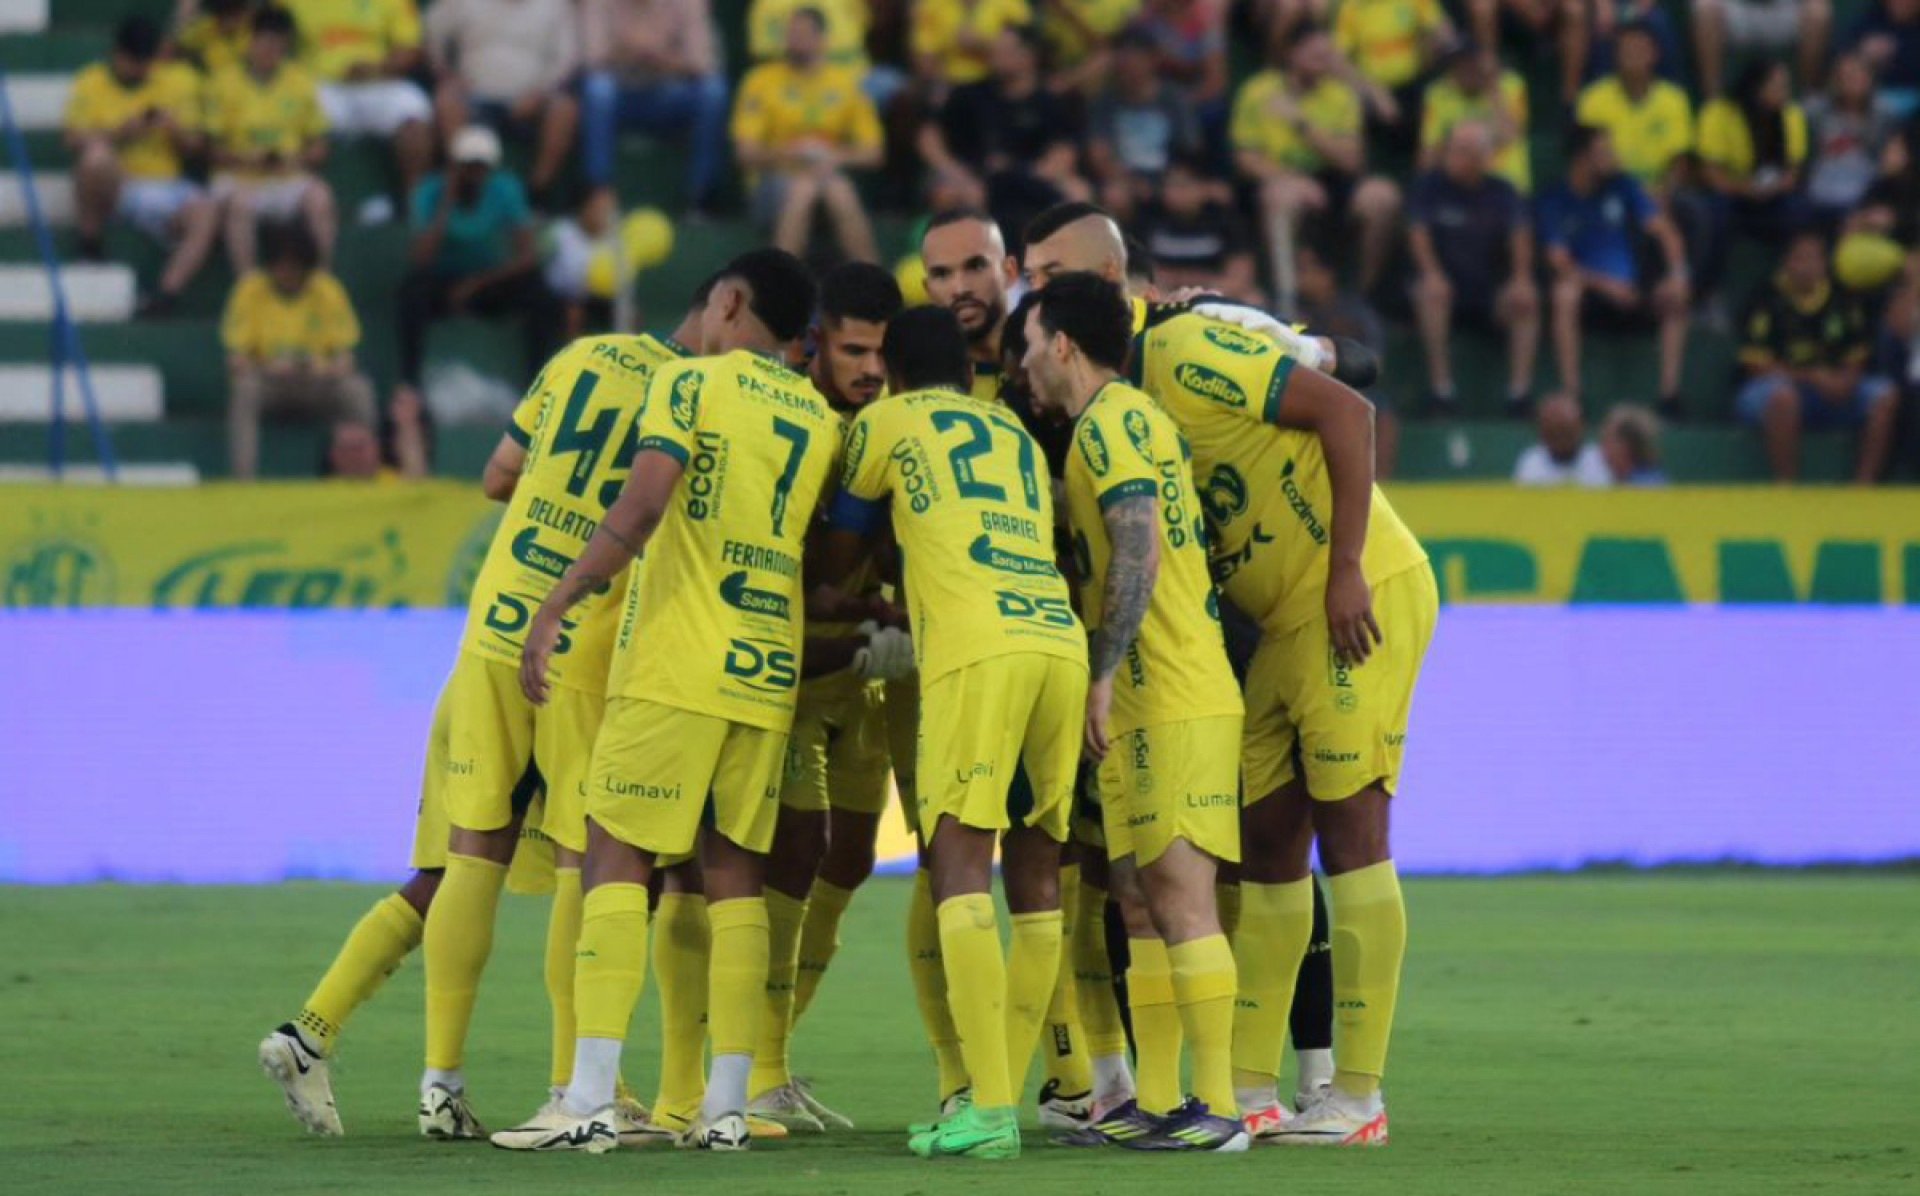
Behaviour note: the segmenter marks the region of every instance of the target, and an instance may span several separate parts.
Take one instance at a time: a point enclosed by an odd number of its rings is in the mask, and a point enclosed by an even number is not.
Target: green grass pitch
[[[369,1194],[616,1193],[939,1196],[1303,1192],[1429,1194],[1847,1193],[1920,1191],[1920,885],[1912,875],[1707,874],[1412,881],[1408,886],[1412,941],[1389,1082],[1395,1141],[1386,1151],[1306,1152],[1269,1148],[1230,1158],[1173,1158],[1047,1148],[1035,1132],[1018,1163],[919,1162],[906,1153],[903,1126],[930,1111],[933,1081],[899,954],[905,885],[878,881],[855,901],[840,957],[796,1042],[796,1066],[862,1127],[857,1133],[770,1145],[733,1158],[655,1150],[534,1158],[415,1139],[412,1116],[421,1029],[421,965],[413,960],[351,1024],[335,1074],[348,1138],[322,1141],[299,1132],[252,1061],[256,1039],[291,1012],[378,888],[312,884],[260,889],[122,888],[0,889],[0,1189],[21,1193]],[[508,898],[477,1017],[468,1069],[480,1116],[500,1127],[542,1100],[548,1037],[539,968],[545,901]],[[655,1045],[651,996],[637,1019],[627,1073],[650,1095]]]

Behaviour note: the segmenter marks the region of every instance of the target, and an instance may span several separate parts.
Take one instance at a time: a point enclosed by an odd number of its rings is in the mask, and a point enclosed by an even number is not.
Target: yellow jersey
[[[1075,422],[1075,447],[1067,467],[1068,508],[1081,584],[1082,612],[1090,629],[1103,623],[1104,583],[1112,554],[1103,513],[1116,502],[1139,496],[1157,502],[1162,541],[1159,567],[1146,615],[1117,675],[1110,724],[1116,736],[1143,727],[1243,712],[1240,693],[1225,651],[1216,595],[1209,571],[1203,514],[1196,497],[1188,445],[1169,415],[1144,392],[1118,381],[1104,385]]]
[[[805,8],[817,9],[825,18],[827,56],[830,62],[855,68],[863,75],[869,63],[865,43],[871,17],[866,0],[753,0],[746,14],[749,58],[757,62],[769,62],[783,58],[787,29],[795,12]]]
[[[742,80],[731,124],[731,135],[734,143],[784,149],[809,141],[820,141],[851,149],[878,149],[883,138],[875,105],[862,89],[856,73],[847,67],[828,65],[801,73],[783,60],[756,65]]]
[[[1749,180],[1755,171],[1755,155],[1752,136],[1741,108],[1732,100],[1718,99],[1708,103],[1701,112],[1698,131],[1698,149],[1701,160],[1719,167],[1743,181]],[[1796,168],[1805,162],[1808,152],[1808,127],[1804,113],[1799,105],[1790,103],[1782,114],[1786,163],[1789,168]]]
[[[948,390],[928,389],[888,397],[864,407],[851,428],[841,485],[829,517],[836,527],[869,532],[882,524],[889,512],[904,561],[905,589],[922,685],[988,657],[1033,652],[1085,662],[1086,640],[1053,553],[1053,500],[1042,454],[1035,441],[1006,406]]]
[[[1424,65],[1424,43],[1447,24],[1438,0],[1340,0],[1333,31],[1336,45],[1368,79],[1390,88],[1407,84],[1419,77]]]
[[[210,14],[202,13],[186,24],[176,39],[178,48],[210,76],[230,68],[241,66],[251,39],[251,25],[245,18],[229,28]]]
[[[462,650],[517,667],[529,621],[588,542],[625,482],[638,439],[637,420],[652,375],[690,352],[670,340],[648,335],[607,335],[578,338],[549,361],[516,410],[507,434],[528,450],[521,473],[473,587]],[[631,571],[623,571],[603,593],[592,595],[569,613],[550,675],[553,683],[598,693],[607,685],[609,658]]]
[[[1142,6],[1142,0],[1057,0],[1052,4],[1044,6],[1039,20],[1042,31],[1053,52],[1055,65],[1074,66],[1084,61],[1098,43],[1082,31],[1082,26],[1099,40],[1111,38],[1135,19]]]
[[[418,47],[422,40],[421,20],[415,0],[282,0],[296,21],[307,67],[323,82],[342,81],[355,66],[381,64],[395,51]]]
[[[660,371],[650,383],[639,423],[638,450],[665,452],[686,468],[630,586],[608,681],[608,695],[637,698],[781,733],[792,724],[802,653],[804,540],[840,454],[841,421],[807,378],[770,357],[737,349],[727,354],[689,359]]]
[[[155,63],[144,81],[136,87],[126,87],[103,62],[83,68],[74,79],[64,116],[64,128],[71,133],[110,132],[154,108],[169,112],[186,130],[201,128],[200,83],[192,69],[178,63]],[[131,179],[166,180],[182,176],[183,160],[172,136],[164,130],[151,127],[115,148],[122,171]]]
[[[264,83],[243,67],[229,70],[216,77],[208,86],[207,129],[216,147],[237,154],[275,151],[288,160],[286,170],[308,142],[323,135],[329,126],[311,76],[298,66],[286,64]]]
[[[910,50],[915,58],[932,57],[939,61],[943,80],[955,85],[977,82],[990,75],[987,46],[1005,28],[1030,24],[1034,17],[1028,0],[917,0],[911,17]],[[970,34],[983,44],[978,50],[961,47],[961,35]]]
[[[348,294],[334,274],[316,269],[299,292],[289,296],[276,288],[266,272],[257,270],[240,277],[229,297],[222,319],[221,341],[228,354],[259,361],[290,357],[321,358],[352,350],[361,340],[361,328]]]
[[[1577,122],[1608,129],[1623,169],[1649,188],[1657,188],[1674,159],[1694,146],[1694,122],[1691,104],[1685,92],[1673,83],[1657,79],[1638,103],[1630,97],[1617,76],[1608,76],[1591,84],[1581,92],[1576,107]]]
[[[1323,617],[1332,499],[1322,444],[1314,433],[1273,424],[1295,360],[1268,338],[1189,312],[1150,327],[1135,345],[1134,364],[1140,383],[1178,423],[1192,447],[1195,477],[1209,526],[1215,571],[1227,596],[1269,633],[1283,633]],[[1372,586],[1427,559],[1424,551],[1376,485],[1372,493],[1369,529],[1361,560],[1365,576]]]
[[[1328,164],[1293,126],[1273,111],[1275,104],[1287,91],[1286,77],[1277,70],[1266,70],[1253,75],[1243,84],[1235,100],[1229,129],[1234,150],[1253,152],[1283,167],[1310,173],[1324,169]],[[1344,82],[1330,77],[1321,79],[1309,92],[1293,98],[1305,125],[1323,133],[1342,136],[1358,136],[1363,126],[1363,109],[1358,94]]]
[[[1524,195],[1532,192],[1532,176],[1527,134],[1529,118],[1528,92],[1524,81],[1516,72],[1502,71],[1493,95],[1467,96],[1450,77],[1442,77],[1424,92],[1419,143],[1423,150],[1438,150],[1454,127],[1466,121],[1490,122],[1500,114],[1517,130],[1514,139],[1496,154],[1491,172],[1508,181]]]

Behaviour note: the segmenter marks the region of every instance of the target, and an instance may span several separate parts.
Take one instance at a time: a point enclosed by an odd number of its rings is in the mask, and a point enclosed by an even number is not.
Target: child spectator
[[[1613,485],[1635,487],[1667,485],[1668,479],[1660,467],[1660,422],[1656,414],[1645,406],[1633,404],[1620,404],[1611,409],[1603,421],[1599,438],[1600,449]]]
[[[461,128],[476,120],[503,135],[516,134],[530,138],[536,148],[527,183],[534,196],[548,202],[574,143],[579,124],[579,104],[570,89],[579,61],[577,20],[572,0],[438,0],[427,13],[426,37],[429,59],[439,79],[434,102],[441,136],[449,144]]]
[[[334,135],[391,140],[400,196],[409,196],[433,160],[432,108],[427,93],[410,77],[423,66],[420,19],[415,0],[283,0],[296,22],[307,67],[319,83],[319,98]]]

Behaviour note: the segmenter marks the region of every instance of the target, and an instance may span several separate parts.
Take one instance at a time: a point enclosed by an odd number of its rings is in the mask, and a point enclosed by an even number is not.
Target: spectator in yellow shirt
[[[1713,191],[1730,200],[1735,224],[1753,235],[1776,240],[1811,216],[1799,189],[1808,153],[1808,129],[1805,114],[1792,97],[1790,72],[1783,62],[1755,62],[1741,74],[1732,97],[1710,101],[1702,111],[1699,130],[1699,155],[1707,184]]]
[[[1338,55],[1326,30],[1303,25],[1284,51],[1285,71],[1271,67],[1247,79],[1234,103],[1230,135],[1239,172],[1258,187],[1265,234],[1284,304],[1291,264],[1285,248],[1297,229],[1306,237],[1332,237],[1351,219],[1360,229],[1360,290],[1372,290],[1388,263],[1402,200],[1398,186],[1382,176],[1366,176],[1362,102],[1352,87],[1337,77]]]
[[[1141,11],[1143,0],[1043,0],[1039,7],[1038,22],[1050,50],[1051,65],[1054,69],[1053,86],[1057,89],[1096,93],[1107,79],[1114,39],[1131,24]]]
[[[147,234],[175,246],[155,292],[142,306],[147,315],[163,312],[205,263],[218,230],[217,209],[199,186],[184,176],[184,157],[199,152],[202,142],[198,81],[188,67],[158,61],[162,32],[152,19],[135,15],[120,23],[108,61],[84,68],[75,79],[64,118],[65,140],[74,157],[75,217],[79,256],[84,260],[103,260],[106,224],[116,216]]]
[[[278,223],[300,220],[306,224],[323,263],[330,262],[339,224],[331,188],[314,173],[326,159],[326,123],[311,76],[289,60],[294,34],[292,19],[284,9],[268,7],[256,12],[244,65],[221,73],[209,86],[207,117],[213,152],[213,197],[224,206],[226,243],[235,273],[251,272],[257,260],[257,223],[263,219]]]
[[[984,80],[991,72],[991,51],[999,33],[1010,27],[1026,26],[1034,17],[1028,0],[917,0],[913,7],[910,46],[916,75],[930,91],[937,105],[950,87]]]
[[[1452,28],[1438,0],[1340,0],[1335,13],[1335,42],[1344,60],[1343,72],[1361,90],[1370,111],[1380,123],[1392,129],[1412,131],[1412,112],[1418,100],[1417,84],[1453,37]]]
[[[400,196],[408,196],[433,163],[432,107],[426,92],[409,77],[423,65],[422,28],[415,0],[281,0],[291,11],[298,27],[305,65],[319,82],[321,103],[334,134],[349,137],[370,136],[392,142]]]
[[[354,351],[361,337],[360,325],[345,290],[336,277],[319,268],[318,249],[304,228],[293,224],[278,229],[269,242],[267,269],[241,275],[228,300],[220,333],[230,366],[229,444],[232,475],[241,480],[254,478],[258,463],[258,426],[264,411],[330,421],[350,419],[371,425],[376,416],[372,384],[356,368]]]
[[[1691,102],[1681,88],[1656,76],[1661,48],[1653,29],[1636,22],[1620,28],[1616,45],[1616,73],[1595,81],[1582,91],[1575,109],[1578,124],[1607,129],[1624,170],[1656,195],[1668,189],[1670,166],[1694,147],[1694,122]]]
[[[174,24],[177,31],[174,41],[178,53],[208,77],[241,63],[250,35],[254,5],[252,0],[178,0]]]
[[[754,215],[764,225],[771,225],[775,245],[798,255],[806,251],[816,214],[824,210],[842,250],[859,261],[879,261],[871,223],[848,171],[879,166],[883,141],[877,112],[852,69],[827,62],[828,19],[820,9],[802,6],[789,17],[784,59],[755,66],[742,82],[730,130],[742,168],[754,179]]]
[[[1526,83],[1515,71],[1503,70],[1494,48],[1467,40],[1455,44],[1444,57],[1447,71],[1428,86],[1422,101],[1418,165],[1421,170],[1437,169],[1440,153],[1452,128],[1469,120],[1484,126],[1493,141],[1493,174],[1510,182],[1523,196],[1532,193],[1532,177],[1528,141],[1528,97]]]

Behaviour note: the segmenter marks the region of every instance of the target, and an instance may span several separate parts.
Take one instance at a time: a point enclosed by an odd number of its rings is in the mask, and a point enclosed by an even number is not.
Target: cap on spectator
[[[456,134],[451,144],[450,159],[454,164],[479,164],[491,167],[499,165],[502,154],[500,139],[492,129],[479,125],[473,125],[462,129]]]

